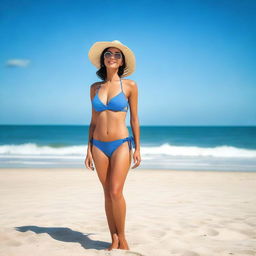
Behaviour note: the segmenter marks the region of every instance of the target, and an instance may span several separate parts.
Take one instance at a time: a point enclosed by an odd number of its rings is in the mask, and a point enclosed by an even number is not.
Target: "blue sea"
[[[140,166],[136,169],[158,169],[220,171],[247,171],[251,172],[256,171],[256,126],[140,126],[141,151],[142,161]],[[84,161],[87,149],[88,135],[89,126],[69,125],[0,125],[0,168],[50,168],[54,167],[61,168],[85,168]],[[128,127],[131,136],[132,135],[131,128]]]

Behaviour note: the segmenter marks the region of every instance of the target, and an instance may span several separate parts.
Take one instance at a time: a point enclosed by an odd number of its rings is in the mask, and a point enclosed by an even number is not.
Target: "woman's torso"
[[[101,111],[95,111],[96,115],[96,125],[93,134],[93,138],[103,141],[110,141],[120,139],[129,136],[129,132],[126,126],[126,113],[128,112],[108,109]],[[125,100],[128,108],[128,104],[127,95],[124,84],[125,84],[124,80],[120,81],[114,81],[108,89],[108,84],[104,83],[96,83],[95,88],[93,100],[97,100],[101,104],[103,108],[108,106],[108,103],[114,103],[114,101],[121,100],[124,105]],[[109,99],[106,98],[109,97]]]

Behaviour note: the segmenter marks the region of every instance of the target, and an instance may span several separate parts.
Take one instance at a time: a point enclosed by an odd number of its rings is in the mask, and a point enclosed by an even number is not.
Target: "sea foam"
[[[149,156],[153,157],[154,155],[171,156],[178,156],[205,157],[210,157],[247,158],[256,158],[256,150],[244,149],[225,145],[221,146],[206,148],[208,147],[184,146],[176,146],[165,143],[159,146],[146,147],[146,146],[141,147],[141,154],[145,156]],[[19,156],[23,157],[27,155],[32,156],[34,155],[39,156],[80,156],[85,155],[87,149],[87,145],[77,145],[61,147],[44,146],[40,146],[34,143],[28,143],[24,144],[16,145],[13,144],[0,146],[0,156]]]

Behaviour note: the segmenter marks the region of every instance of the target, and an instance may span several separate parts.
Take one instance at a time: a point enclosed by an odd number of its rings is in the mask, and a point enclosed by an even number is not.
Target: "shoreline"
[[[199,172],[203,173],[207,172],[214,173],[255,173],[256,175],[256,171],[244,171],[236,170],[238,171],[226,170],[204,170],[184,169],[162,169],[138,168],[132,169],[130,168],[129,172],[136,171],[142,172],[140,171],[146,172],[150,171],[155,172],[162,172],[160,171],[167,172],[194,172],[199,173]],[[0,171],[5,171],[26,170],[41,171],[52,170],[57,171],[57,170],[61,171],[65,170],[66,171],[71,171],[75,170],[78,171],[78,170],[83,172],[86,171],[92,171],[85,168],[77,167],[30,167],[31,168],[25,167],[18,167],[20,168],[12,167],[8,168],[4,167],[0,167]]]

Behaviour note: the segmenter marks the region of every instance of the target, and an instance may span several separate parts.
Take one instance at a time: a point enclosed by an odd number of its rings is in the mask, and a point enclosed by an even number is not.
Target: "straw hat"
[[[97,42],[93,44],[89,51],[88,56],[92,64],[98,68],[98,70],[101,66],[100,65],[100,57],[104,49],[110,47],[115,47],[121,50],[125,57],[126,67],[122,76],[123,77],[131,75],[135,70],[135,65],[136,63],[135,56],[132,50],[130,49],[119,41],[117,40],[113,40],[115,41],[107,41]]]

